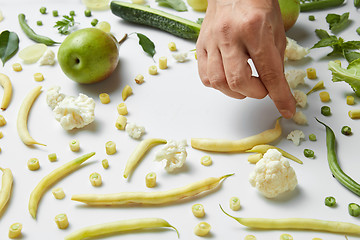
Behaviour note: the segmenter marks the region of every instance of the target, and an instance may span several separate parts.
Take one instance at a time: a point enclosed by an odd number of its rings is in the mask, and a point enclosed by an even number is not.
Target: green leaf
[[[328,38],[330,38],[330,36],[327,32],[326,30],[320,29],[316,29],[315,32],[317,36],[321,39]]]
[[[183,0],[156,0],[156,1],[159,5],[166,6],[170,7],[176,10],[177,11],[187,11],[187,8]]]
[[[360,53],[355,51],[344,50],[343,53],[344,56],[349,63],[350,63],[358,59],[360,59]]]
[[[321,39],[316,43],[314,45],[312,48],[312,49],[317,48],[327,47],[330,46],[334,46],[334,45],[339,43],[339,40],[335,37],[336,38],[332,37],[331,37],[329,38],[323,38]]]
[[[329,14],[326,16],[326,20],[328,24],[329,22],[329,28],[332,32],[339,31],[345,28],[349,23],[349,12],[347,12],[341,15],[335,14]]]
[[[139,39],[139,43],[144,51],[150,55],[152,57],[154,56],[156,51],[155,50],[155,46],[153,42],[147,37],[144,35],[140,33],[136,33]]]
[[[66,35],[70,33],[70,29],[75,25],[75,21],[73,16],[70,16],[64,15],[62,20],[57,21],[54,27],[57,28],[60,34]]]
[[[0,33],[0,58],[4,66],[6,61],[8,60],[17,52],[19,44],[19,40],[18,36],[15,32],[11,32],[7,30],[4,31]]]
[[[348,42],[344,42],[342,45],[342,48],[349,50],[353,50],[360,49],[360,41],[346,41]]]

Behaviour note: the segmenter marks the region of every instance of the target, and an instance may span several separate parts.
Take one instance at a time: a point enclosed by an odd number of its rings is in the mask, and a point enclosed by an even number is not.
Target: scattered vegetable
[[[146,185],[148,188],[152,188],[156,186],[156,174],[155,172],[151,172],[147,174],[145,178],[145,181]]]
[[[331,114],[331,108],[328,106],[322,106],[321,109],[321,114],[325,116],[330,116]]]
[[[75,25],[75,23],[74,16],[63,15],[63,19],[56,22],[56,23],[53,27],[58,29],[59,33],[65,35],[69,34],[71,30]]]
[[[316,69],[314,68],[308,68],[306,69],[307,77],[310,79],[315,79],[317,78]]]
[[[212,160],[211,156],[206,155],[202,157],[201,158],[201,164],[205,166],[209,166],[212,165]]]
[[[187,148],[187,143],[186,139],[184,139],[179,141],[171,140],[167,141],[166,145],[161,148],[163,149],[158,150],[155,155],[154,161],[165,161],[165,165],[164,167],[167,172],[172,172],[183,167],[185,163],[187,155],[186,146]]]
[[[55,216],[55,221],[59,229],[66,229],[69,225],[68,219],[66,214],[59,214]]]
[[[48,154],[48,158],[50,162],[55,162],[57,160],[57,156],[56,153],[50,153],[52,154]]]
[[[107,141],[109,142],[106,142],[105,146],[106,154],[111,155],[115,154],[117,150],[116,149],[116,143],[112,141]]]
[[[133,94],[133,92],[132,88],[128,85],[126,85],[122,91],[122,98],[124,102],[129,96]]]
[[[10,103],[12,96],[12,85],[10,80],[8,76],[4,74],[0,73],[0,85],[3,87],[4,91],[3,91],[4,93],[1,104],[0,103],[0,108],[4,111],[7,109]]]
[[[135,82],[138,84],[142,84],[144,81],[144,76],[140,74],[138,74],[135,78]]]
[[[201,218],[205,216],[205,210],[203,205],[201,204],[194,204],[192,207],[192,212],[195,217]]]
[[[28,169],[32,171],[38,170],[40,167],[39,160],[36,158],[30,158],[27,163]]]
[[[39,10],[41,14],[46,14],[47,12],[47,11],[46,7],[41,7]]]
[[[237,197],[231,197],[230,200],[230,209],[232,209],[234,211],[238,211],[241,207],[240,203],[240,199]]]
[[[3,31],[2,31],[0,35],[0,58],[4,66],[6,61],[10,59],[17,51],[19,46],[19,39],[16,33],[15,32],[11,32],[7,30]]]
[[[69,144],[70,150],[74,152],[78,152],[80,149],[80,144],[78,140],[74,139],[70,141]]]
[[[94,19],[91,21],[91,25],[95,27],[98,23],[98,19]]]
[[[350,110],[348,113],[349,117],[352,119],[359,119],[360,117],[360,109],[356,109],[354,110]]]
[[[176,44],[174,42],[170,42],[168,45],[169,50],[172,51],[176,51],[177,49]]]
[[[76,16],[75,11],[71,10],[69,13],[70,16],[75,16],[75,14]]]
[[[40,82],[44,80],[44,77],[42,73],[36,73],[32,76],[34,76],[34,80],[38,82]]]
[[[335,206],[336,204],[336,199],[334,197],[330,196],[328,197],[326,197],[325,200],[325,205],[331,207]]]
[[[315,16],[313,15],[309,15],[308,19],[310,20],[308,21],[315,21]]]
[[[116,128],[120,130],[124,130],[126,126],[127,122],[127,118],[125,116],[121,115],[119,115],[117,119],[115,124]]]
[[[348,206],[348,211],[350,215],[356,217],[360,216],[360,206],[358,204],[354,203],[350,203]]]
[[[102,184],[102,179],[100,174],[95,172],[93,173],[91,173],[89,177],[90,183],[91,181],[92,186],[101,186]]]
[[[44,23],[40,20],[39,20],[36,22],[38,26],[42,26],[43,24]]]
[[[312,141],[316,141],[317,139],[315,134],[310,134],[309,136],[309,140]]]
[[[280,240],[293,240],[293,237],[289,234],[281,234],[280,236]]]
[[[205,236],[209,233],[211,229],[211,225],[209,223],[205,222],[201,222],[197,224],[194,229],[194,233],[198,236]]]
[[[0,126],[2,126],[6,125],[7,122],[3,115],[0,115]]]
[[[12,239],[17,238],[21,236],[22,226],[22,224],[20,223],[16,223],[12,224],[9,228],[9,230],[8,237]]]
[[[119,115],[123,115],[123,116],[128,114],[127,107],[125,103],[123,102],[119,104],[118,103],[117,110]]]
[[[11,196],[13,181],[13,176],[11,170],[8,168],[1,168],[0,166],[0,170],[2,173],[2,177],[0,193],[0,213],[2,213],[9,200]]]
[[[164,55],[163,57],[160,57],[159,60],[159,68],[163,70],[163,69],[167,69],[168,68],[167,63],[167,59]]]
[[[61,187],[57,187],[57,188],[52,189],[52,193],[55,198],[60,200],[61,199],[65,198],[65,194],[62,188]]]
[[[319,10],[336,7],[341,5],[343,4],[345,0],[305,0],[307,1],[303,0],[300,3],[300,11],[303,12]]]
[[[310,158],[314,158],[314,151],[310,149],[304,149],[304,151],[303,152],[305,157]]]
[[[321,102],[329,102],[330,100],[330,95],[327,91],[323,91],[319,93],[319,95]]]
[[[156,65],[151,65],[148,70],[149,74],[152,75],[157,75],[158,74],[157,67]]]
[[[106,104],[110,103],[110,98],[109,94],[105,93],[101,93],[100,95],[99,93],[99,98],[102,104]]]
[[[14,63],[12,66],[13,70],[17,72],[18,72],[22,71],[22,67],[20,63]]]
[[[348,95],[346,98],[346,103],[349,105],[354,105],[355,103],[355,98],[352,96]]]
[[[259,153],[264,154],[270,149],[275,149],[279,151],[283,156],[292,160],[298,163],[302,164],[303,162],[299,159],[285,151],[277,147],[270,145],[257,145],[252,148],[252,149],[245,151],[248,152],[255,152]]]
[[[109,163],[107,159],[103,159],[102,161],[102,165],[104,169],[107,169],[109,167]]]
[[[341,15],[331,13],[326,15],[326,20],[329,25],[329,29],[333,32],[336,32],[343,29],[347,26],[349,25],[349,12],[347,12]]]
[[[352,133],[352,129],[348,126],[343,126],[341,130],[341,133],[345,135],[351,135]]]
[[[263,154],[261,153],[255,153],[257,154],[252,154],[248,156],[248,162],[254,164],[256,164],[263,156]]]
[[[324,83],[322,80],[320,81],[314,85],[314,86],[311,90],[306,93],[306,95],[308,95],[313,92],[323,89],[324,89]]]
[[[59,10],[53,10],[52,13],[53,17],[58,17],[59,16],[58,11]]]
[[[350,85],[357,96],[360,96],[360,70],[359,72],[360,66],[360,59],[352,61],[348,66],[347,69],[342,68],[342,67],[333,61],[328,62],[328,67],[330,71],[331,69],[332,75],[332,81],[335,82],[344,81]]]

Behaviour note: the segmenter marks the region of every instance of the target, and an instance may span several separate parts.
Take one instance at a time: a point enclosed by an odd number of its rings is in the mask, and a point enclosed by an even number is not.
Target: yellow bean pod
[[[6,110],[10,102],[12,95],[12,85],[10,80],[9,77],[4,74],[0,73],[0,84],[3,88],[4,89],[4,93],[0,107],[2,110]]]
[[[300,164],[304,163],[301,160],[287,152],[277,147],[271,145],[267,145],[263,144],[265,145],[259,145],[255,146],[251,149],[246,151],[247,152],[253,152],[265,154],[269,149],[275,149],[279,151],[283,156],[292,160]]]
[[[175,202],[179,200],[191,197],[199,194],[206,191],[214,189],[220,184],[222,180],[234,174],[229,174],[221,177],[211,177],[189,184],[185,186],[165,191],[151,192],[124,192],[112,194],[81,194],[73,195],[71,199],[75,201],[82,202],[89,205],[98,206],[119,206],[131,204],[157,205]]]
[[[5,168],[5,169],[0,167],[0,171],[1,170],[3,174],[2,179],[2,185],[0,191],[0,215],[5,208],[5,207],[11,196],[12,187],[13,181],[13,176],[11,171],[9,168]]]
[[[207,151],[218,152],[243,152],[250,149],[255,146],[260,144],[264,144],[272,142],[281,136],[282,131],[279,119],[277,119],[275,127],[271,129],[266,130],[256,135],[250,136],[242,139],[236,140],[208,139],[210,138],[191,138],[191,146],[196,149]]]
[[[58,181],[63,178],[70,173],[76,170],[80,167],[82,163],[91,157],[96,153],[92,152],[79,157],[75,159],[64,164],[51,172],[43,178],[42,179],[37,185],[31,193],[30,196],[28,208],[30,213],[33,218],[36,218],[37,208],[38,210],[38,205],[44,193],[54,184]]]
[[[179,233],[177,229],[173,226],[169,224],[166,220],[159,218],[142,218],[140,219],[133,219],[123,220],[95,225],[83,228],[73,232],[65,237],[65,240],[78,240],[88,238],[97,237],[110,234],[122,233],[123,232],[134,231],[144,229],[148,229],[161,228],[166,227],[174,229],[177,233],[179,238]]]
[[[139,162],[150,148],[156,145],[161,144],[166,144],[167,142],[166,140],[158,138],[150,138],[142,141],[140,143],[135,149],[132,153],[127,161],[123,176],[125,177],[123,178],[128,178],[134,170],[137,165]]]
[[[45,146],[47,145],[38,142],[33,139],[30,134],[28,130],[27,122],[30,109],[31,109],[32,105],[41,92],[41,86],[38,86],[31,90],[28,94],[24,99],[21,105],[18,113],[17,122],[17,130],[20,138],[23,142],[24,144],[28,145],[32,145],[36,144]]]
[[[129,96],[133,94],[132,88],[128,85],[126,85],[122,91],[122,98],[124,102]]]

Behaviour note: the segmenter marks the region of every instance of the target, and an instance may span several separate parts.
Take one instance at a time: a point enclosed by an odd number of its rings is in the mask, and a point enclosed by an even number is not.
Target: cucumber
[[[110,5],[110,9],[114,15],[118,16],[127,21],[135,23],[142,24],[157,28],[170,33],[179,37],[186,39],[196,40],[199,34],[201,25],[199,24],[183,18],[155,9],[149,7],[136,4],[128,3],[120,1],[112,1]]]

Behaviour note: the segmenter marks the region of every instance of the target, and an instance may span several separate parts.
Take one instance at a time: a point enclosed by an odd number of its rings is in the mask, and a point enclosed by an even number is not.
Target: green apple
[[[58,61],[61,68],[68,77],[76,82],[86,84],[95,83],[103,80],[110,76],[117,66],[119,59],[118,44],[115,38],[111,35],[97,28],[84,28],[76,31],[70,34],[62,43],[58,51]]]
[[[297,20],[300,13],[300,0],[278,0],[279,2],[281,13],[284,25],[285,31],[289,30],[295,23]]]

